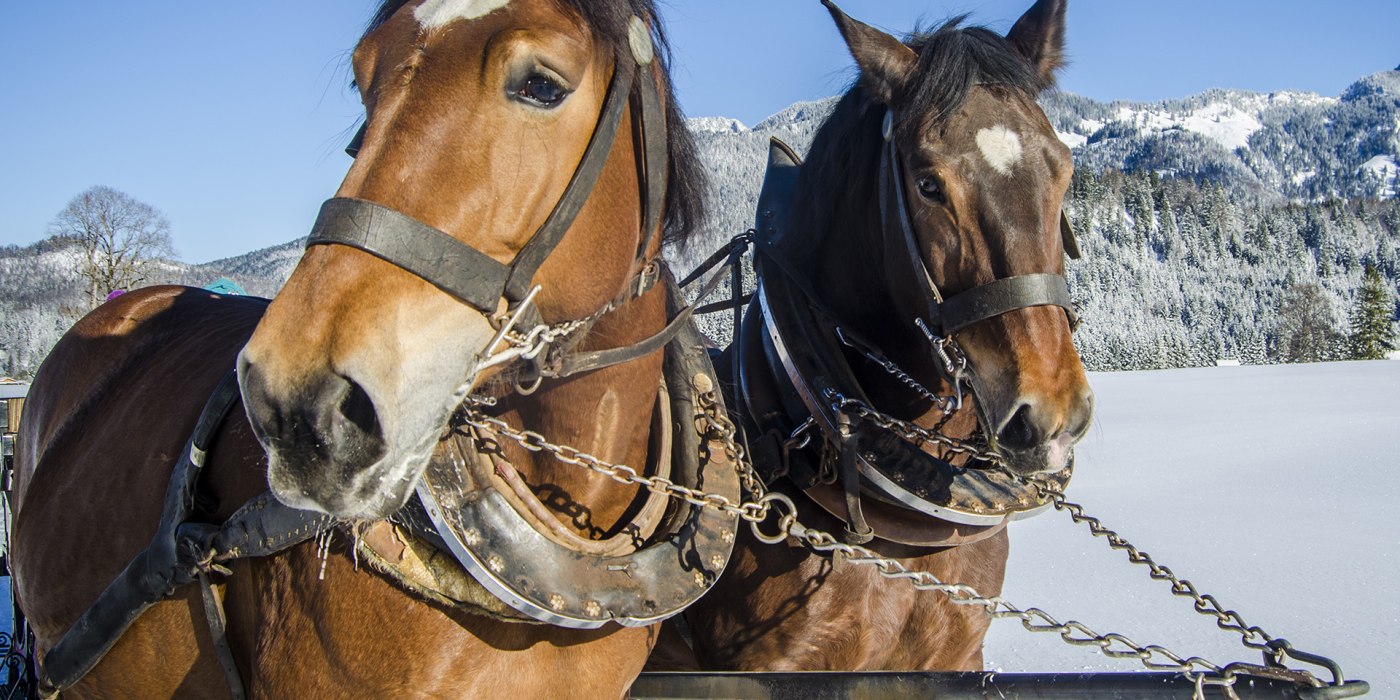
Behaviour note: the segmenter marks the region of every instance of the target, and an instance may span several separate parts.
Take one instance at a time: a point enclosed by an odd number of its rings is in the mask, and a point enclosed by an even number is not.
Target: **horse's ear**
[[[1043,87],[1049,88],[1055,84],[1055,74],[1066,62],[1064,53],[1067,0],[1039,0],[1017,21],[1006,37],[1019,52],[1027,58],[1039,73]]]
[[[918,57],[914,51],[894,37],[849,17],[830,0],[821,0],[832,16],[862,73],[862,85],[883,103],[888,104],[901,92],[917,65]]]

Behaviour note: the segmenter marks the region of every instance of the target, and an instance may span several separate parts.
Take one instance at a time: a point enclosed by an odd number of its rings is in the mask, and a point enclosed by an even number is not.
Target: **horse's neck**
[[[613,464],[625,464],[641,471],[648,463],[648,444],[661,378],[662,352],[564,380],[547,381],[534,395],[507,399],[503,418],[512,425],[540,433],[551,443],[568,446]],[[637,492],[580,466],[561,462],[547,451],[531,453],[507,443],[505,455],[547,504],[559,511],[565,524],[578,528],[583,535],[597,536],[600,531],[609,531],[628,510]],[[580,346],[581,351],[627,346],[659,331],[665,324],[665,289],[661,285],[640,298],[629,302],[599,321]]]

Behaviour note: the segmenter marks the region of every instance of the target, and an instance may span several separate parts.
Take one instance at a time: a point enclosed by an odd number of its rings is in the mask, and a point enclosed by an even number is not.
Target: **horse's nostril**
[[[1029,404],[1022,404],[1002,428],[998,436],[998,441],[1004,446],[1017,451],[1029,450],[1041,444],[1045,438],[1045,431],[1038,425],[1034,419],[1032,408]]]
[[[373,402],[361,385],[354,381],[347,378],[345,380],[349,386],[338,408],[343,417],[362,432],[366,434],[378,434],[380,429],[375,408]]]

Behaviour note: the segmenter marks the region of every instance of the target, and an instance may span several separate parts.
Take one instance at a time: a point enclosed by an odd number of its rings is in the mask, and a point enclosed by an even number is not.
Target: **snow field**
[[[1094,427],[1081,445],[1069,497],[1156,560],[1265,631],[1339,662],[1348,677],[1370,681],[1374,698],[1400,697],[1400,519],[1393,514],[1400,509],[1400,362],[1381,361],[1090,374],[1098,405]],[[1011,557],[1003,596],[1020,607],[1040,607],[1061,621],[1078,620],[1100,633],[1120,632],[1142,645],[1160,644],[1184,656],[1197,655],[1222,665],[1236,660],[1259,664],[1261,657],[1192,609],[1190,599],[1171,595],[1168,583],[1150,580],[1146,566],[1133,565],[1063,513],[1050,512],[1011,526]],[[986,668],[1014,672],[1143,670],[1136,660],[1112,660],[1090,647],[1070,647],[1055,635],[1026,633],[1015,621],[994,622],[986,645]]]

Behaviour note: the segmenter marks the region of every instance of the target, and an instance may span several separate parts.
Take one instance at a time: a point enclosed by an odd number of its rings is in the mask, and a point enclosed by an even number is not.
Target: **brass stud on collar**
[[[702,372],[695,374],[692,381],[697,392],[704,394],[710,393],[714,389],[713,380],[706,374]]]

